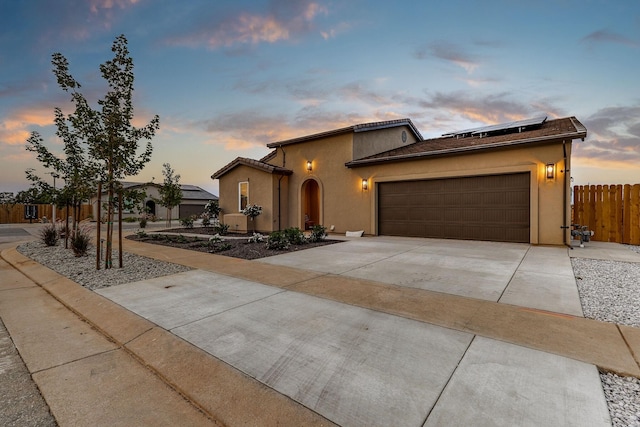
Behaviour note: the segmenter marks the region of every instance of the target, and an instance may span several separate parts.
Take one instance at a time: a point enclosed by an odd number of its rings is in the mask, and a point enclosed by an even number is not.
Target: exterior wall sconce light
[[[368,191],[368,181],[365,177],[365,179],[362,179],[362,190],[366,191],[367,189]]]
[[[306,164],[306,168],[308,172],[311,172],[312,170],[312,161],[308,160]]]
[[[546,177],[549,181],[550,180],[554,179],[555,171],[555,166],[553,163],[549,163],[545,165]]]

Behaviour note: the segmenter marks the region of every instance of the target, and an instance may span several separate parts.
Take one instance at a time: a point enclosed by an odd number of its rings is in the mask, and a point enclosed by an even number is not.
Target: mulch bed
[[[211,242],[207,239],[199,238],[195,236],[186,236],[183,234],[215,234],[199,232],[206,229],[204,228],[184,229],[178,229],[164,230],[165,232],[178,233],[182,234],[178,236],[172,235],[166,235],[157,233],[144,235],[132,235],[125,237],[128,239],[146,243],[155,244],[202,252],[210,253],[244,259],[251,260],[308,249],[312,248],[342,242],[339,240],[324,240],[317,242],[298,245],[291,245],[288,250],[280,250],[268,249],[265,242],[249,243],[248,239],[228,239],[218,242]],[[231,237],[237,237],[243,235],[234,233],[229,235]]]

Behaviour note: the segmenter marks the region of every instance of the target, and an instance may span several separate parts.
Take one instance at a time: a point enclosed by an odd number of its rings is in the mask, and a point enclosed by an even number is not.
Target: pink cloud
[[[39,107],[26,108],[14,111],[7,116],[4,120],[0,121],[0,144],[13,145],[25,144],[27,139],[34,127],[43,127],[53,125],[53,111],[50,107],[38,106]]]
[[[214,23],[211,28],[206,28],[192,34],[172,40],[174,44],[198,45],[204,43],[210,48],[229,47],[236,45],[255,45],[261,43],[274,43],[285,40],[289,40],[301,34],[307,33],[313,29],[313,21],[321,14],[327,14],[327,8],[315,2],[303,3],[300,7],[293,8],[285,13],[276,7],[272,11],[262,14],[244,12],[218,23]]]

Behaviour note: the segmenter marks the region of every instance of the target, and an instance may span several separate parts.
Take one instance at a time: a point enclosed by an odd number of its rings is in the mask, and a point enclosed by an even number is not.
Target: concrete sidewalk
[[[91,292],[8,249],[1,256],[31,279],[20,275],[0,285],[0,313],[59,423],[82,424],[96,411],[105,425],[132,422],[133,418],[114,419],[109,407],[126,414],[133,386],[123,385],[130,376],[143,383],[145,391],[164,390],[158,398],[142,399],[134,411],[141,414],[155,413],[154,402],[181,418],[181,424],[203,425],[214,422],[230,425],[328,425],[437,425],[448,424],[503,425],[610,425],[596,366],[619,373],[640,376],[636,355],[640,353],[639,330],[589,320],[566,313],[576,309],[571,292],[567,249],[498,244],[493,246],[465,242],[466,250],[450,241],[364,239],[255,261],[248,261],[126,241],[126,251],[188,265],[198,270],[156,279]],[[42,317],[73,310],[79,323],[63,318],[75,334],[43,318],[32,320],[21,314],[28,305]],[[126,389],[110,394],[101,382]],[[554,312],[557,288],[565,302]],[[531,288],[557,280],[550,290]],[[448,283],[456,294],[443,294],[441,287]],[[160,416],[153,421],[170,424],[171,417]],[[186,406],[172,408],[173,395]],[[126,373],[142,369],[147,375]],[[303,254],[311,259],[295,259]]]

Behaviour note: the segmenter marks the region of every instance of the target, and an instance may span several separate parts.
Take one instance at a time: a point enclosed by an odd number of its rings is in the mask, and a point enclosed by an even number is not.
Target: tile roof
[[[527,129],[521,132],[515,132],[485,136],[476,135],[463,137],[456,137],[454,133],[438,138],[424,140],[402,147],[373,155],[360,159],[356,159],[346,163],[346,167],[355,167],[386,162],[408,160],[430,156],[457,155],[479,150],[503,148],[526,144],[544,143],[564,139],[584,139],[587,132],[586,128],[574,117],[557,119],[546,121],[539,126]]]
[[[304,142],[336,135],[347,133],[351,133],[362,132],[387,128],[403,126],[408,126],[415,135],[418,140],[423,140],[422,136],[411,120],[407,118],[401,119],[367,123],[355,125],[337,129],[309,135],[304,136],[282,141],[267,144],[267,147],[274,148],[281,146]]]
[[[291,175],[294,171],[284,168],[275,166],[262,161],[252,159],[248,158],[238,157],[220,169],[211,176],[212,179],[218,179],[233,169],[238,166],[243,165],[264,171],[265,172],[273,174]]]

